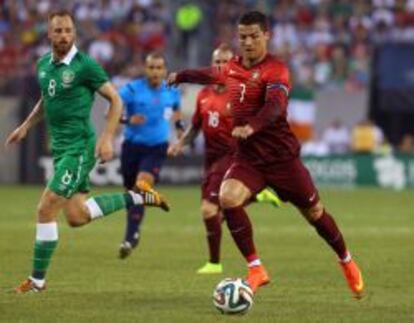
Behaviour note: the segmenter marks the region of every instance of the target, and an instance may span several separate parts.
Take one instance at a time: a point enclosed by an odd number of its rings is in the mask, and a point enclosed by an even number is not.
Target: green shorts
[[[89,174],[95,165],[96,160],[94,156],[94,147],[90,147],[77,154],[65,154],[53,159],[54,167],[54,174],[46,186],[52,191],[58,195],[68,199],[77,193],[85,193],[89,192],[90,188]]]

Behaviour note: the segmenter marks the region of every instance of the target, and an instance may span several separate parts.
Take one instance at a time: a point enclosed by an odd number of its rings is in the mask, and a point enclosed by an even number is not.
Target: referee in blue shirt
[[[145,76],[132,81],[120,88],[119,93],[123,101],[125,110],[122,122],[125,124],[124,136],[125,140],[122,145],[121,160],[121,170],[123,178],[124,187],[128,190],[144,186],[151,187],[157,182],[161,168],[166,158],[170,135],[170,119],[175,122],[176,133],[179,138],[182,134],[184,127],[181,117],[180,105],[181,95],[177,88],[167,86],[165,79],[167,74],[166,61],[162,55],[153,52],[145,58]],[[133,206],[128,210],[125,236],[119,250],[119,257],[123,259],[129,256],[140,240],[140,225],[144,217],[144,206]]]

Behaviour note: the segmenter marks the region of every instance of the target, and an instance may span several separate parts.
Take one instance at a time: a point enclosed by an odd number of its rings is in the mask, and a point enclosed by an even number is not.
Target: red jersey
[[[233,126],[243,126],[248,124],[254,129],[254,133],[245,140],[238,140],[237,144],[236,157],[244,159],[253,165],[261,166],[288,161],[298,157],[300,148],[298,141],[290,129],[287,120],[287,106],[290,87],[288,70],[285,64],[268,54],[261,62],[249,68],[244,67],[241,62],[241,57],[235,57],[221,70],[214,69],[186,70],[177,75],[177,82],[210,83],[224,84],[229,92],[233,122]]]
[[[232,126],[232,119],[230,111],[229,94],[228,89],[221,92],[217,91],[213,86],[207,86],[198,93],[196,104],[196,109],[192,118],[192,123],[194,127],[202,130],[205,138],[205,152],[206,156],[205,160],[206,168],[216,161],[226,155],[234,152],[235,148],[235,139],[231,136]]]

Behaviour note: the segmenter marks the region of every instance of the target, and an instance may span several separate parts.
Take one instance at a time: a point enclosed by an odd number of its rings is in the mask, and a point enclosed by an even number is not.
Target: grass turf
[[[291,206],[285,205],[277,211],[269,205],[255,205],[250,208],[258,250],[273,279],[272,284],[259,290],[252,310],[245,316],[230,317],[219,314],[212,305],[211,297],[214,286],[223,278],[245,276],[245,266],[224,226],[222,253],[225,271],[223,275],[201,276],[194,273],[206,260],[206,246],[203,227],[199,214],[199,191],[197,187],[175,188],[162,188],[172,203],[173,209],[168,215],[154,209],[149,210],[143,228],[141,244],[131,257],[122,261],[116,257],[124,226],[124,216],[121,212],[80,229],[70,229],[60,217],[60,242],[48,275],[48,290],[42,294],[15,295],[9,291],[30,273],[35,219],[35,206],[41,192],[41,187],[4,187],[0,188],[0,322],[173,322],[232,322],[236,321],[265,322],[414,322],[414,206],[413,191],[398,192],[370,189],[339,191],[326,190],[321,193],[323,200],[340,225],[350,247],[364,272],[367,289],[367,296],[359,302],[351,297],[332,252]]]

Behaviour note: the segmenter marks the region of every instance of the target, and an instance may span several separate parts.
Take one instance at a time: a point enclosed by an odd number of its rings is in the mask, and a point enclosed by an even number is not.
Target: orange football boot
[[[28,278],[22,282],[19,286],[15,288],[15,292],[20,294],[24,293],[33,292],[41,292],[45,290],[46,289],[46,285],[45,285],[42,287],[37,286],[30,278]]]
[[[254,266],[249,268],[248,270],[248,274],[246,280],[250,286],[253,292],[255,293],[258,288],[259,287],[267,284],[270,283],[270,278],[268,274],[263,265],[258,265],[260,266]]]
[[[152,206],[159,207],[165,211],[167,212],[171,209],[168,203],[164,197],[154,189],[153,189],[151,185],[145,181],[140,180],[136,185],[136,188],[133,190],[138,193],[142,196],[143,200],[143,205],[148,206]]]
[[[362,298],[364,289],[364,284],[362,274],[360,270],[354,260],[351,259],[350,261],[345,263],[341,262],[339,262],[340,265],[342,269],[344,275],[347,281],[349,287],[352,291],[355,297],[358,298]]]

